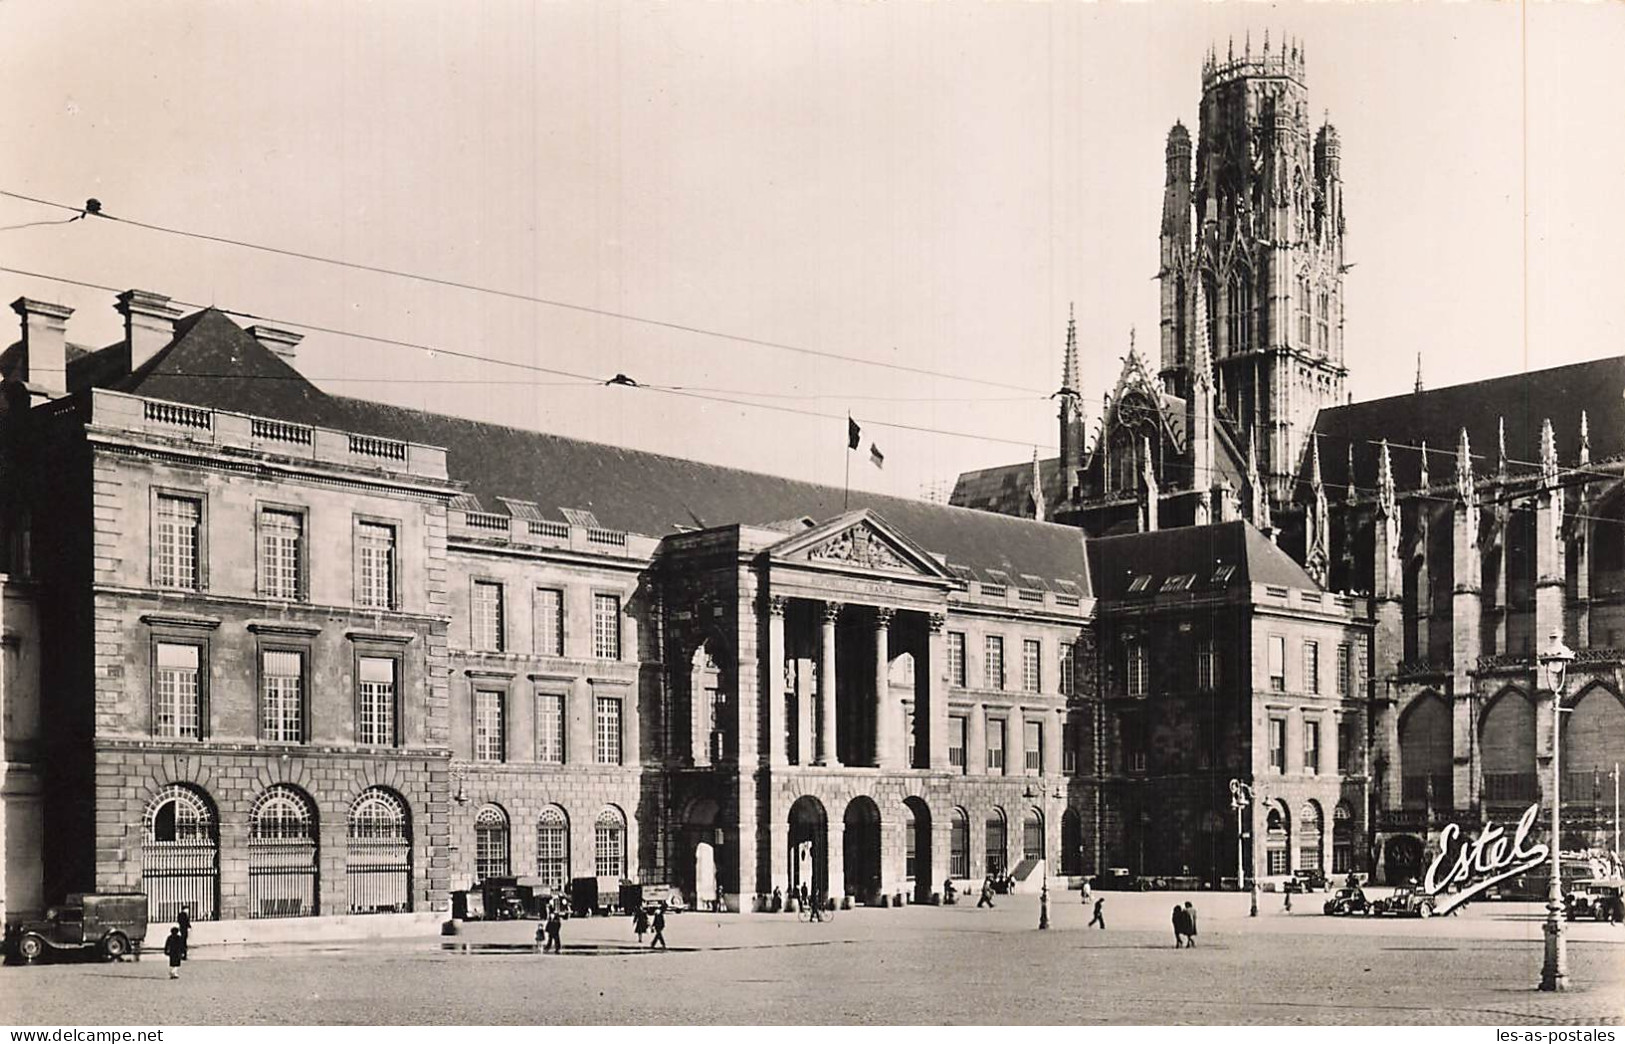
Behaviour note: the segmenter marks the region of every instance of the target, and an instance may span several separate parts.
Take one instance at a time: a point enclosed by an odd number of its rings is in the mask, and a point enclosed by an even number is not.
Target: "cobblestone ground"
[[[769,1023],[1476,1024],[1620,1023],[1625,1020],[1625,928],[1581,923],[1570,934],[1571,992],[1555,995],[1535,992],[1542,958],[1540,912],[1537,906],[1482,904],[1456,917],[1417,922],[1320,917],[1317,897],[1299,898],[1296,913],[1282,912],[1280,896],[1265,896],[1260,918],[1248,919],[1244,895],[1191,895],[1202,914],[1198,948],[1176,952],[1167,922],[1176,894],[1111,895],[1106,930],[1090,929],[1076,893],[1062,893],[1054,904],[1052,930],[1038,933],[1036,897],[1003,897],[994,911],[962,907],[844,911],[831,925],[801,924],[794,917],[681,915],[669,918],[667,954],[638,948],[625,919],[566,922],[564,955],[542,957],[529,947],[534,922],[469,925],[458,939],[198,951],[179,982],[168,982],[161,958],[121,964],[69,963],[0,969],[0,1022],[16,1024],[310,1023],[339,1024]]]

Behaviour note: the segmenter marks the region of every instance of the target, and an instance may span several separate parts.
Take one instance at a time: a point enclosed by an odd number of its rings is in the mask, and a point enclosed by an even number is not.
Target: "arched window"
[[[537,823],[537,874],[544,886],[556,892],[561,892],[569,878],[569,831],[568,820],[563,810],[556,806],[550,806],[541,813]]]
[[[248,867],[250,890],[249,917],[254,918],[309,916],[317,914],[318,838],[314,806],[302,791],[288,785],[276,785],[263,792],[251,810]]]
[[[1247,351],[1251,347],[1252,331],[1252,282],[1247,272],[1239,266],[1231,271],[1228,292],[1227,354],[1235,354]]]
[[[1301,806],[1299,814],[1299,869],[1323,870],[1324,866],[1322,854],[1323,822],[1321,808],[1314,800],[1308,800]]]
[[[619,810],[612,807],[602,810],[595,823],[595,874],[600,877],[624,878],[626,874],[625,849],[625,820]]]
[[[1353,871],[1354,834],[1353,810],[1347,802],[1340,802],[1334,809],[1333,820],[1333,861],[1332,870],[1334,874],[1345,874]]]
[[[1311,284],[1307,276],[1300,276],[1298,283],[1297,303],[1299,322],[1299,346],[1306,350],[1310,347],[1312,318],[1311,305]]]
[[[1330,343],[1329,336],[1329,293],[1322,289],[1318,296],[1317,315],[1317,334],[1316,349],[1322,356],[1328,352]]]
[[[1480,724],[1480,751],[1483,773],[1483,800],[1487,805],[1520,811],[1540,797],[1536,769],[1536,714],[1534,705],[1521,691],[1509,688],[1492,700],[1483,713]]]
[[[965,879],[970,877],[970,831],[968,815],[964,809],[955,807],[951,819],[950,846],[950,876],[956,879]]]
[[[1564,805],[1580,808],[1612,807],[1613,787],[1610,777],[1615,765],[1625,761],[1625,705],[1615,693],[1600,684],[1581,692],[1563,724],[1563,761],[1564,777],[1561,795]],[[1576,847],[1608,847],[1613,843],[1610,830],[1608,836],[1591,839]]]
[[[346,872],[348,891],[348,911],[354,914],[405,912],[411,910],[411,848],[410,819],[405,803],[393,792],[381,787],[371,787],[364,791],[350,808],[347,818]]]
[[[149,918],[156,922],[173,921],[183,907],[188,908],[193,920],[212,920],[218,917],[218,836],[216,819],[208,800],[198,791],[188,786],[172,785],[164,788],[147,806],[143,826],[143,889],[149,897]]]
[[[1266,822],[1266,873],[1270,875],[1283,875],[1290,872],[1289,844],[1289,815],[1285,809],[1277,805],[1268,810]]]
[[[985,859],[986,873],[995,876],[1002,876],[1005,872],[1007,864],[1007,817],[1001,808],[995,807],[987,818],[985,825]]]
[[[1399,723],[1402,793],[1402,803],[1407,807],[1452,808],[1453,804],[1452,722],[1450,709],[1444,699],[1433,693],[1426,693],[1416,699],[1403,714]]]
[[[905,804],[904,808],[905,872],[905,879],[911,881],[915,880],[917,876],[917,825],[915,813],[912,807]]]
[[[475,824],[476,854],[476,878],[483,881],[487,878],[510,876],[509,819],[502,809],[494,805],[485,805],[478,812]]]

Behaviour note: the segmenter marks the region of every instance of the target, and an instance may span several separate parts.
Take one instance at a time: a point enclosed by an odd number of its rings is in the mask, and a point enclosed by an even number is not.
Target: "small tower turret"
[[[1082,404],[1076,331],[1075,310],[1070,306],[1063,360],[1063,370],[1060,389],[1054,394],[1059,400],[1059,458],[1060,496],[1064,502],[1071,500],[1078,483],[1083,461],[1085,429]]]

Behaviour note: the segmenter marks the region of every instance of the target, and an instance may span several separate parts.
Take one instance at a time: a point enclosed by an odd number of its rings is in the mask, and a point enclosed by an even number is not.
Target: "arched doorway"
[[[1323,850],[1324,820],[1320,805],[1312,799],[1304,802],[1299,811],[1299,858],[1298,865],[1300,869],[1324,870]]]
[[[369,787],[352,804],[347,817],[346,870],[348,912],[354,914],[408,912],[412,907],[412,862],[410,814],[404,801],[395,792],[382,787]]]
[[[1265,873],[1272,876],[1289,874],[1290,870],[1290,814],[1285,807],[1278,804],[1269,808],[1266,817],[1266,843],[1265,850],[1266,858]]]
[[[950,826],[950,859],[949,876],[954,879],[968,879],[971,875],[970,821],[967,813],[962,807],[955,807],[952,812]]]
[[[867,904],[876,902],[881,890],[881,857],[880,812],[872,799],[860,795],[849,803],[844,813],[843,853],[845,884],[845,894],[856,897],[858,901]]]
[[[989,814],[985,824],[985,871],[988,876],[1001,877],[1005,874],[1007,864],[1007,818],[1002,808],[994,807]]]
[[[1384,848],[1384,866],[1386,883],[1393,885],[1401,884],[1420,878],[1424,848],[1422,842],[1413,836],[1401,835],[1389,839]]]
[[[905,879],[911,883],[915,903],[925,903],[929,901],[935,876],[932,860],[932,818],[929,808],[923,800],[917,797],[910,797],[904,800],[905,816],[904,838],[905,852]]]
[[[720,811],[716,801],[702,797],[690,803],[683,816],[677,856],[677,884],[684,894],[692,898],[696,909],[705,909],[715,901],[717,879]]]
[[[486,804],[477,813],[475,825],[476,855],[475,878],[479,880],[509,876],[511,867],[509,821],[506,812],[495,804]]]
[[[144,819],[142,890],[149,896],[149,915],[154,922],[172,922],[183,907],[189,908],[192,920],[214,920],[217,916],[219,861],[218,824],[211,804],[202,792],[185,785],[172,785],[163,789],[148,805]]]
[[[792,890],[798,892],[804,884],[810,894],[828,897],[829,892],[828,869],[828,818],[824,806],[814,797],[804,796],[793,802],[788,815],[788,832],[790,883]]]
[[[1083,843],[1082,820],[1077,810],[1069,807],[1062,813],[1060,866],[1062,875],[1075,876],[1083,874]]]
[[[274,785],[262,793],[251,810],[248,867],[250,891],[249,917],[254,918],[309,916],[317,914],[318,832],[314,805],[303,791],[289,785]]]
[[[1022,862],[1034,863],[1045,858],[1046,853],[1044,820],[1038,808],[1028,808],[1023,819],[1023,837]]]

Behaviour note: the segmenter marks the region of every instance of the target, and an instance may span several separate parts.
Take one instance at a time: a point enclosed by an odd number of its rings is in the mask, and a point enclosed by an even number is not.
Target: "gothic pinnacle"
[[[1423,491],[1429,490],[1431,484],[1430,479],[1427,443],[1425,439],[1421,441],[1420,452],[1420,458],[1418,488]]]
[[[1548,490],[1557,486],[1558,465],[1554,431],[1550,419],[1543,419],[1540,441],[1540,462],[1542,481],[1542,486]]]
[[[1587,412],[1582,410],[1580,421],[1580,435],[1579,462],[1582,466],[1589,465],[1591,459],[1589,435],[1589,425]]]
[[[1467,429],[1464,425],[1460,430],[1456,464],[1456,475],[1457,497],[1463,503],[1472,504],[1475,490],[1469,436]]]
[[[1385,516],[1394,517],[1397,509],[1397,495],[1393,475],[1390,448],[1385,437],[1380,444],[1378,471],[1378,497],[1379,509]]]
[[[1357,501],[1357,493],[1355,481],[1354,449],[1351,441],[1347,449],[1347,467],[1345,479],[1345,502],[1352,507]]]

